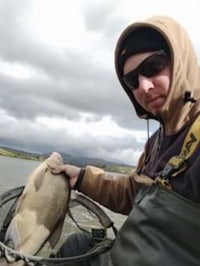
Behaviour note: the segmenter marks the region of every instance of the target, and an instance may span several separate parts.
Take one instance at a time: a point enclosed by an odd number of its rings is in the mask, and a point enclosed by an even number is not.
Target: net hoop
[[[91,257],[99,255],[105,252],[111,248],[113,240],[109,239],[105,237],[101,241],[85,254],[78,256],[69,257],[61,258],[46,258],[38,256],[34,256],[21,253],[7,246],[0,241],[0,259],[5,259],[9,263],[20,260],[24,261],[24,265],[44,265],[42,266],[49,265],[65,265],[77,262],[82,261]],[[73,198],[71,196],[69,205],[71,209],[75,205],[82,205],[93,213],[94,213],[105,230],[112,228],[115,236],[117,231],[112,220],[109,217],[105,211],[94,201],[80,193],[75,192]],[[22,193],[24,186],[21,186],[7,191],[0,195],[0,210],[3,205],[10,201],[19,197]],[[12,206],[4,220],[1,231],[5,231],[11,219],[11,215],[14,210],[14,206]]]

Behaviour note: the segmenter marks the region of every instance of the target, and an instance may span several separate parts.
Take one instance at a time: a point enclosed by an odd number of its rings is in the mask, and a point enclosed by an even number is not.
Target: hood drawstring
[[[157,140],[155,142],[154,148],[152,149],[156,149],[156,154],[158,154],[160,149],[160,146],[162,141],[163,129],[161,123],[160,123],[159,127],[159,131],[157,136]],[[149,119],[147,119],[147,143],[149,143],[150,136],[150,132]],[[145,160],[145,162],[148,161],[149,158]]]
[[[148,142],[150,137],[150,133],[149,130],[150,132],[149,125],[149,119],[147,119],[147,140]]]

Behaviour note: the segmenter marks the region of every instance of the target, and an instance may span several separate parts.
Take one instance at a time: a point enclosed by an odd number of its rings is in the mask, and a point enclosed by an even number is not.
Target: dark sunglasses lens
[[[140,66],[140,74],[141,74],[147,77],[151,77],[157,74],[162,70],[164,69],[167,64],[167,59],[165,55],[161,54],[156,54],[152,56],[151,56],[144,61]]]
[[[133,73],[132,71],[130,74],[125,75],[123,79],[124,79],[125,84],[131,89],[133,90],[137,88],[139,85],[138,76],[137,72]]]

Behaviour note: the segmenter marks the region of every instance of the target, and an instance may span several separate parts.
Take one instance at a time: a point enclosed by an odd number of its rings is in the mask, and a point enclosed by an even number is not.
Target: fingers
[[[65,172],[66,170],[66,166],[64,165],[60,165],[52,168],[52,173],[54,174],[58,174],[62,172]]]
[[[60,165],[53,167],[52,168],[52,173],[56,175],[57,174],[64,173],[69,180],[70,184],[70,187],[73,189],[76,183],[81,170],[81,168],[73,165],[66,164],[64,165]]]

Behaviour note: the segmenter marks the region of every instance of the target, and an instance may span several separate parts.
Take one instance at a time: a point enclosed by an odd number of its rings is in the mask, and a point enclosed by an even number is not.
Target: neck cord
[[[147,142],[149,140],[150,136],[149,129],[150,131],[149,127],[150,129],[149,124],[149,119],[147,119]]]

